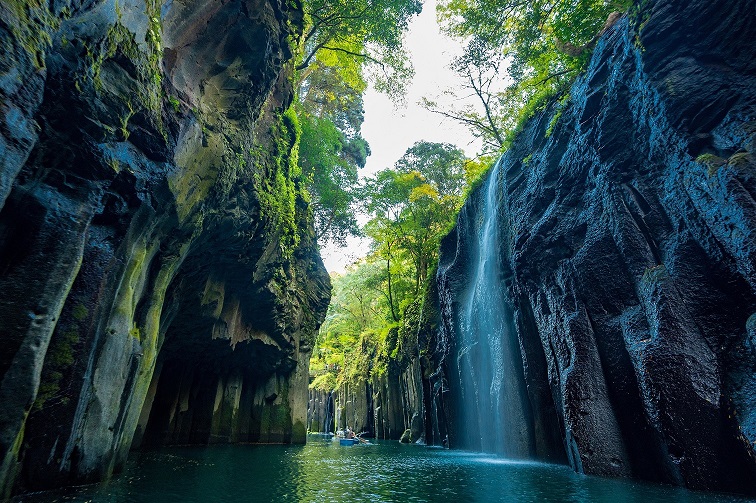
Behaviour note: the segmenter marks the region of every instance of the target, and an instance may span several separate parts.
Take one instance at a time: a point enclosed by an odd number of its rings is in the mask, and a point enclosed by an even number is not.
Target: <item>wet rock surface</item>
[[[501,262],[507,309],[512,309],[533,419],[529,426],[544,448],[532,450],[531,457],[549,459],[560,450],[577,472],[609,476],[630,476],[702,489],[756,493],[756,355],[754,348],[756,237],[756,47],[751,42],[756,36],[752,2],[668,1],[645,2],[641,11],[621,20],[600,40],[586,74],[573,85],[566,105],[555,104],[531,120],[481,188],[471,195],[454,231],[443,241],[438,280],[443,324],[437,344],[445,354],[444,371],[452,391],[446,398],[453,446],[468,425],[456,424],[461,406],[454,371],[460,349],[460,297],[470,283],[470,237],[479,234],[488,184],[496,184],[500,241],[495,259]]]
[[[309,352],[330,297],[330,282],[318,254],[309,210],[289,169],[297,127],[286,111],[292,99],[289,46],[301,33],[301,12],[279,1],[177,2],[76,0],[55,2],[4,2],[0,7],[0,99],[0,323],[2,327],[0,361],[0,494],[97,480],[120,468],[131,446],[184,443],[239,442],[305,442]],[[280,215],[272,195],[291,198],[292,214]]]

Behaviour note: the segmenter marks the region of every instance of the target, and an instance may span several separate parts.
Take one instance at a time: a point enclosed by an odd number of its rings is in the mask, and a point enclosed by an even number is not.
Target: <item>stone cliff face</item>
[[[442,365],[446,348],[436,340],[439,323],[437,288],[432,283],[423,300],[411,304],[405,312],[404,326],[392,329],[388,336],[396,344],[401,341],[394,357],[390,359],[384,372],[375,374],[368,380],[344,384],[329,393],[314,389],[310,389],[308,412],[308,428],[314,432],[333,432],[348,426],[357,432],[364,432],[368,437],[396,440],[404,438],[410,442],[431,445],[442,445],[447,434],[447,414],[444,408],[445,402],[438,398],[446,391]]]
[[[423,403],[422,380],[419,373],[420,367],[418,361],[414,359],[404,368],[392,363],[386,374],[367,381],[341,385],[330,393],[319,390],[311,389],[309,393],[308,418],[308,428],[314,432],[331,432],[348,427],[357,432],[363,432],[368,437],[374,438],[398,440],[406,429],[411,429],[413,440],[424,439],[423,418],[424,414]]]
[[[531,120],[461,213],[456,229],[443,241],[438,278],[443,324],[438,341],[451,394],[445,395],[453,446],[462,442],[461,408],[458,372],[464,329],[463,297],[471,284],[472,243],[481,235],[488,188],[494,189],[499,238],[491,260],[498,261],[504,301],[501,309],[510,313],[527,399],[524,427],[531,439],[525,447],[530,457],[552,459],[564,456],[578,472],[611,476],[632,476],[698,488],[756,493],[756,162],[756,26],[752,1],[645,1],[639,13],[619,21],[599,42],[586,74],[573,85],[566,105],[556,104]]]
[[[0,338],[0,493],[100,479],[118,468],[132,447],[167,443],[256,442],[305,442],[309,351],[330,296],[330,282],[317,252],[309,209],[295,176],[298,125],[288,109],[293,94],[287,77],[292,50],[301,32],[301,10],[279,0],[158,2],[150,0],[24,2],[9,0],[0,3],[0,110]]]

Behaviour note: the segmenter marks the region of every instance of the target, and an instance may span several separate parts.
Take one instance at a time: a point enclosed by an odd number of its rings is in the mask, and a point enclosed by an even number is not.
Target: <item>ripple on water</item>
[[[476,453],[427,448],[385,441],[371,446],[346,446],[315,440],[304,446],[216,446],[208,448],[172,448],[136,454],[130,459],[123,474],[108,483],[16,498],[15,502],[94,502],[98,503],[229,502],[301,503],[384,502],[422,502],[593,503],[740,503],[754,501],[733,496],[692,493],[679,488],[576,475],[568,467],[504,459]]]

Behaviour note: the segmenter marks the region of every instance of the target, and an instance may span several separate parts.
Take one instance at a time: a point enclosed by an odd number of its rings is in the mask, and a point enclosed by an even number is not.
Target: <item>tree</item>
[[[502,98],[499,92],[503,63],[501,55],[492,55],[488,57],[473,57],[469,52],[453,62],[452,68],[462,79],[461,90],[447,90],[445,94],[454,97],[453,101],[463,103],[463,105],[444,108],[428,98],[423,98],[421,104],[427,109],[463,124],[468,127],[474,136],[482,141],[483,151],[487,153],[502,151],[505,145],[506,133],[506,112]]]
[[[392,358],[397,359],[407,327],[412,325],[430,273],[435,265],[440,238],[448,231],[461,204],[467,181],[482,169],[483,163],[469,161],[459,149],[450,144],[419,142],[408,149],[392,169],[382,170],[366,180],[360,191],[365,210],[372,217],[363,230],[373,240],[371,254],[348,270],[345,275],[332,278],[334,287],[332,301],[313,353],[311,367],[317,375],[311,386],[329,390],[345,382],[360,382],[385,372]]]
[[[375,252],[386,260],[389,291],[390,296],[394,295],[391,290],[392,278],[391,261],[395,264],[403,259],[411,262],[412,294],[417,295],[427,278],[428,271],[435,265],[436,253],[441,236],[447,232],[460,205],[464,186],[466,160],[463,153],[453,145],[425,142],[417,142],[395,165],[395,169],[383,170],[367,181],[365,190],[368,201],[366,208],[372,218],[365,231],[375,241]]]
[[[399,98],[412,72],[403,48],[403,35],[412,16],[421,11],[420,0],[312,0],[304,4],[307,22],[298,69],[298,112],[302,126],[300,145],[300,166],[308,182],[318,240],[344,244],[347,236],[358,234],[354,210],[357,170],[363,166],[371,150],[359,132],[363,121],[362,95],[369,79],[379,89]]]
[[[373,372],[379,371],[386,366],[379,361],[385,357],[386,337],[388,333],[387,327],[395,325],[387,316],[387,307],[384,292],[381,288],[382,269],[380,263],[370,260],[362,260],[355,264],[343,275],[332,276],[333,294],[326,319],[321,327],[311,359],[311,373],[317,376],[310,386],[330,392],[343,382],[369,378]]]
[[[447,34],[468,41],[464,55],[454,62],[453,67],[466,81],[465,90],[478,102],[477,106],[443,109],[430,99],[425,101],[426,108],[468,125],[474,134],[481,138],[489,151],[504,150],[523,122],[555,96],[564,93],[577,75],[582,71],[599,36],[618,17],[616,11],[628,9],[632,0],[531,0],[444,0],[438,7],[438,16]]]
[[[328,241],[344,244],[347,236],[358,234],[358,227],[354,212],[356,201],[356,194],[354,189],[357,185],[358,169],[364,166],[370,152],[367,142],[358,135],[350,139],[329,117],[320,118],[303,110],[300,115],[301,134],[299,148],[299,162],[310,194],[316,232],[316,238],[319,242]]]
[[[433,186],[441,197],[458,197],[462,195],[464,184],[465,161],[467,161],[463,152],[455,146],[447,143],[438,143],[419,141],[407,150],[403,156],[396,162],[395,167],[398,172],[403,173],[419,172]]]
[[[437,11],[440,20],[449,35],[473,40],[471,50],[482,53],[499,50],[512,59],[509,72],[515,81],[520,81],[533,69],[549,62],[556,72],[577,68],[575,59],[585,58],[591,50],[611,13],[627,9],[631,4],[631,0],[529,0],[446,0],[439,4]]]
[[[418,0],[311,0],[304,5],[308,22],[303,40],[303,48],[301,60],[297,67],[297,71],[305,71],[318,59],[327,66],[337,66],[343,68],[367,65],[376,69],[376,87],[389,93],[402,94],[406,81],[413,75],[403,45],[403,35],[412,16],[420,13],[423,4]]]
[[[310,67],[306,77],[300,83],[297,110],[302,128],[300,142],[299,163],[307,183],[307,188],[310,193],[317,238],[321,244],[328,241],[344,245],[348,235],[357,235],[359,231],[354,213],[356,184],[358,169],[363,168],[370,151],[367,142],[361,137],[360,130],[364,118],[362,94],[367,84],[362,77],[361,64],[357,61],[349,61],[349,66],[329,66],[319,58]]]
[[[328,117],[340,131],[349,136],[356,136],[359,132],[364,119],[364,115],[362,95],[366,88],[366,83],[362,76],[361,68],[355,67],[348,69],[337,66],[330,66],[320,61],[316,61],[311,67],[312,71],[300,83],[298,91],[298,101],[302,109],[309,114],[319,118]]]

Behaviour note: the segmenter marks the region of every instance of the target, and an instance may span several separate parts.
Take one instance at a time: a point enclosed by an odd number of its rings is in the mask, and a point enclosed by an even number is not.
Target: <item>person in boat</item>
[[[345,434],[345,437],[349,439],[354,438],[354,432],[349,428],[351,427],[347,426]]]

